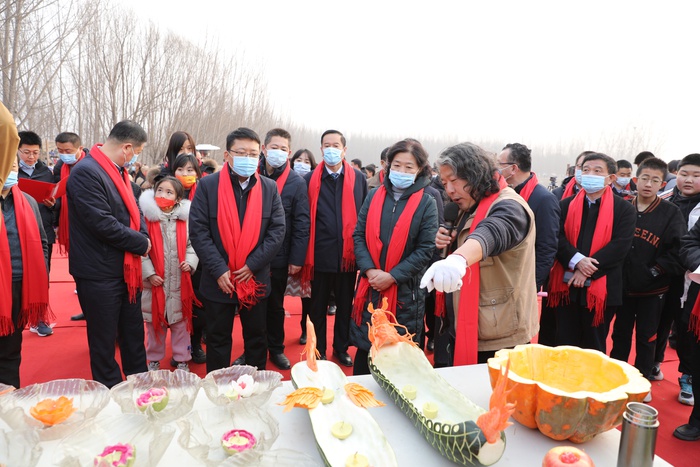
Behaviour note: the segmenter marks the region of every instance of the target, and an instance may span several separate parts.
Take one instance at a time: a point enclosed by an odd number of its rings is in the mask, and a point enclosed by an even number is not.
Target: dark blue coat
[[[116,187],[109,176],[93,157],[88,155],[72,168],[67,186],[70,249],[69,247],[69,271],[74,277],[93,280],[99,280],[123,278],[124,253],[128,252],[140,255],[146,254],[149,242],[146,225],[142,213],[140,217],[140,231],[131,230],[129,213]]]
[[[54,220],[55,212],[57,213],[56,206],[49,208],[40,201],[37,201],[41,217],[44,230],[46,234],[48,244],[51,245],[55,242]],[[37,160],[34,170],[30,176],[25,172],[21,165],[19,166],[18,177],[50,183],[54,183],[54,176],[52,172],[45,163],[40,160]]]
[[[419,288],[420,279],[430,263],[435,249],[435,238],[438,227],[438,214],[434,197],[425,190],[411,222],[405,247],[400,262],[389,272],[398,284],[396,317],[398,322],[408,328],[408,332],[420,336],[424,325],[424,312],[425,290]],[[409,197],[422,188],[427,188],[429,181],[428,177],[422,176],[402,194],[398,201],[394,201],[391,182],[385,177],[384,184],[388,191],[382,210],[379,235],[383,245],[380,255],[380,264],[385,265],[386,256],[396,222],[404,210]],[[365,238],[368,212],[370,204],[378,189],[374,189],[363,203],[354,235],[355,251],[358,267],[363,275],[370,269],[375,268]],[[363,306],[363,315],[360,327],[352,321],[350,328],[351,342],[360,349],[369,350],[370,345],[367,326],[370,318],[366,302]],[[381,305],[378,292],[370,288],[370,299],[375,306]]]
[[[285,233],[285,215],[275,181],[256,175],[251,176],[249,185],[242,191],[237,176],[229,171],[228,175],[224,170],[200,179],[190,210],[189,225],[190,241],[202,264],[203,268],[199,291],[208,300],[219,303],[238,303],[237,297],[226,294],[218,287],[217,279],[229,270],[228,257],[224,249],[219,232],[217,217],[219,208],[218,187],[220,176],[229,176],[234,190],[235,203],[238,209],[239,220],[243,220],[249,193],[255,183],[262,183],[262,220],[261,229],[257,245],[248,256],[246,263],[255,276],[255,280],[266,285],[265,298],[270,294],[270,264],[277,254],[283,242]]]
[[[305,261],[309,238],[310,220],[307,186],[303,178],[291,169],[280,196],[285,213],[285,236],[281,248],[271,264],[272,268],[286,268],[290,265],[303,266]],[[276,182],[286,167],[288,163],[276,169],[271,175],[267,174],[264,159],[261,159],[260,172],[263,176]]]
[[[536,282],[538,291],[545,284],[556,257],[559,239],[559,228],[561,211],[558,198],[538,183],[527,202],[535,217],[536,233],[535,249],[536,257]],[[530,178],[514,188],[518,194]]]
[[[342,233],[342,196],[346,165],[337,180],[333,180],[326,168],[322,167],[321,185],[317,207],[316,218],[310,221],[316,223],[315,240],[315,257],[314,270],[318,272],[327,272],[336,273],[341,272],[343,242]],[[355,173],[355,182],[354,191],[355,205],[358,213],[367,194],[367,184],[365,175],[357,169],[353,169]],[[304,176],[308,185],[314,173],[313,171]]]

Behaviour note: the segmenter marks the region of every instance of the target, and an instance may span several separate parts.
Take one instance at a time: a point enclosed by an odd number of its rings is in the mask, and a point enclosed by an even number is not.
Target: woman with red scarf
[[[367,196],[360,211],[354,235],[356,261],[361,273],[357,287],[350,328],[351,342],[358,348],[354,363],[354,375],[369,374],[367,358],[370,346],[367,327],[370,317],[367,307],[369,303],[379,306],[384,297],[388,298],[389,310],[393,312],[398,323],[405,326],[416,342],[422,342],[425,292],[418,287],[418,279],[427,267],[435,250],[434,238],[438,227],[438,216],[435,199],[424,191],[430,183],[430,170],[427,153],[418,141],[407,139],[394,144],[387,153],[387,174],[382,184]]]
[[[471,143],[462,143],[444,150],[438,159],[439,173],[447,194],[461,209],[453,232],[441,226],[436,237],[436,246],[452,253],[444,260],[434,263],[423,276],[421,286],[448,294],[436,298],[436,315],[445,314],[449,319],[453,365],[483,363],[498,350],[529,342],[538,330],[538,312],[535,281],[535,238],[534,215],[525,201],[510,188],[496,170],[492,156],[480,147]]]

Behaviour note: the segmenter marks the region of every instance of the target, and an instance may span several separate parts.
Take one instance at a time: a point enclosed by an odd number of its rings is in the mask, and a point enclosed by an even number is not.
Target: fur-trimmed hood
[[[162,211],[155,201],[155,194],[153,189],[148,189],[143,191],[139,199],[139,204],[147,221],[156,222],[169,217],[181,220],[188,220],[190,208],[190,201],[184,198],[178,203],[174,207],[170,213],[166,213]]]

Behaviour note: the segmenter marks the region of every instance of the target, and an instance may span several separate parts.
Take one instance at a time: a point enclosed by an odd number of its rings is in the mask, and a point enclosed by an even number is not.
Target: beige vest
[[[479,262],[480,270],[479,314],[478,321],[478,351],[498,350],[529,342],[539,331],[539,316],[535,276],[535,240],[536,234],[534,216],[526,201],[510,188],[506,188],[501,191],[489,210],[502,200],[514,200],[524,207],[530,218],[530,228],[524,240],[517,246],[496,256],[484,258]],[[461,246],[466,241],[474,216],[474,212],[466,222],[464,227],[458,234],[457,244]],[[456,291],[453,295],[453,302],[456,316],[459,305],[460,293]]]

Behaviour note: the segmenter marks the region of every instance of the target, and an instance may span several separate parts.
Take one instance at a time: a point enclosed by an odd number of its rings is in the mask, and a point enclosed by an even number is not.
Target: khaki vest
[[[478,331],[478,351],[492,351],[527,343],[536,335],[539,329],[539,315],[535,275],[535,240],[536,234],[534,216],[526,201],[510,188],[500,190],[499,195],[490,208],[488,212],[499,202],[507,199],[516,201],[524,207],[530,218],[530,228],[524,240],[517,246],[496,256],[484,258],[480,263],[480,281]],[[458,245],[461,246],[467,239],[475,213],[473,213],[458,234]],[[452,297],[456,316],[459,306],[460,292],[455,292]]]

